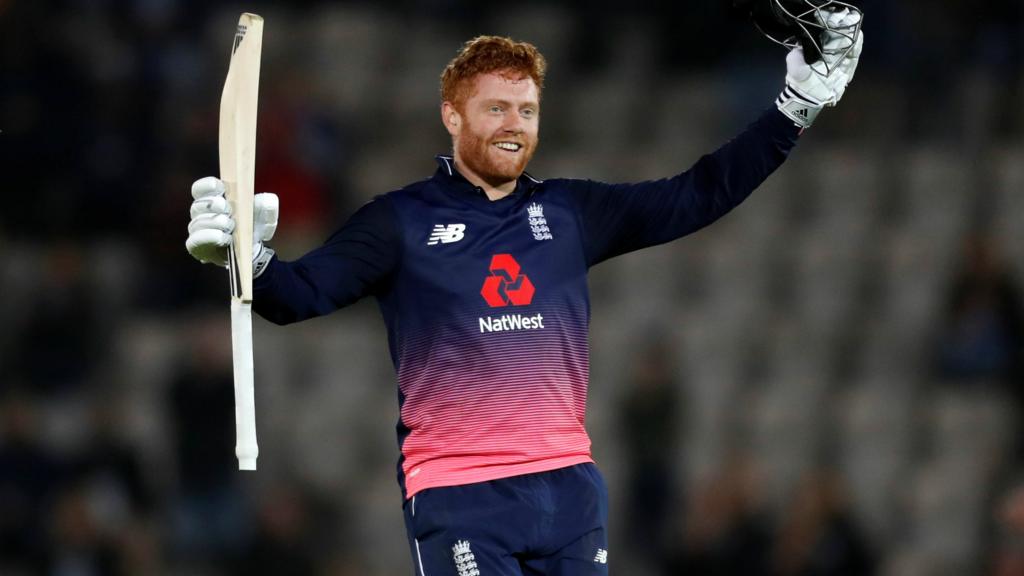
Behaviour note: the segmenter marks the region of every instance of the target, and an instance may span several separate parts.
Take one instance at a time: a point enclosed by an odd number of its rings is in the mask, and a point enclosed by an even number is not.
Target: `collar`
[[[440,177],[459,185],[460,188],[464,187],[472,193],[487,197],[482,188],[474,185],[465,178],[457,169],[454,163],[453,156],[441,154],[434,157],[439,167],[435,177]],[[510,196],[511,197],[523,194],[531,194],[537,186],[543,182],[524,171],[517,180],[517,184],[515,189]]]

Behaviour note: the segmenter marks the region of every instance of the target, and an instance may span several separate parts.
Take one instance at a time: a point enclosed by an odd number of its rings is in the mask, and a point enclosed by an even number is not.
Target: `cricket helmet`
[[[831,72],[833,63],[840,61],[852,50],[863,21],[863,12],[851,3],[834,0],[732,0],[732,9],[735,14],[753,21],[756,27],[770,40],[791,49],[799,46],[803,48],[806,62],[811,63],[821,60],[825,62],[826,76]],[[844,10],[856,15],[855,24],[839,28],[830,22],[829,16]],[[850,42],[836,42],[834,47],[825,47],[825,34],[847,38]]]

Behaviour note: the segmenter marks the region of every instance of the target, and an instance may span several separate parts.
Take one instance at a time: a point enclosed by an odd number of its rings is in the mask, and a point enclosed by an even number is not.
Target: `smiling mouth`
[[[516,152],[520,151],[523,147],[521,144],[513,142],[497,142],[492,145],[504,151],[511,152]]]

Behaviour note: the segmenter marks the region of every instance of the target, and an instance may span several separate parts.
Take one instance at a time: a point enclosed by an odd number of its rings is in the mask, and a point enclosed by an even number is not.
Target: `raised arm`
[[[634,184],[606,184],[588,181],[571,182],[570,187],[579,209],[589,265],[638,249],[670,241],[695,231],[715,221],[743,201],[785,160],[804,129],[808,128],[823,108],[836,105],[842,97],[855,72],[863,44],[863,35],[860,29],[861,13],[844,10],[828,14],[822,37],[821,59],[808,65],[801,47],[793,48],[787,58],[786,86],[774,105],[735,138],[714,152],[703,157],[689,169],[671,178]]]
[[[571,187],[580,211],[588,262],[591,266],[612,257],[646,247],[668,242],[695,231],[715,221],[739,204],[783,162],[797,141],[800,128],[773,107],[739,135],[716,151],[701,158],[690,169],[670,178],[633,184],[607,184],[589,181],[577,182]]]

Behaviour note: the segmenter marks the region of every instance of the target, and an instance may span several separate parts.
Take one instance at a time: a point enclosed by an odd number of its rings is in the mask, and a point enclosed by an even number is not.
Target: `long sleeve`
[[[280,260],[275,256],[266,269],[254,282],[253,309],[269,321],[279,324],[286,324],[326,314],[353,303],[364,296],[378,293],[386,286],[401,257],[401,239],[393,207],[387,196],[380,196],[362,207],[336,232],[322,245],[297,260],[289,262]]]
[[[714,152],[701,158],[689,169],[671,178],[632,184],[607,184],[591,181],[575,181],[571,189],[579,208],[588,265],[592,266],[606,259],[642,248],[667,242],[693,232],[715,221],[747,198],[786,158],[798,139],[799,129],[773,106],[735,138]]]

